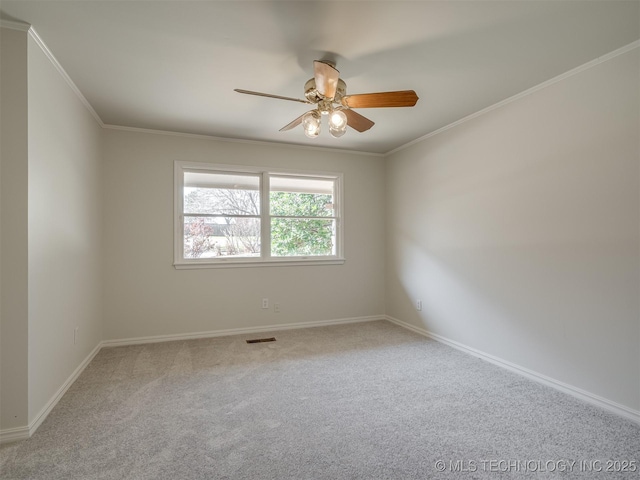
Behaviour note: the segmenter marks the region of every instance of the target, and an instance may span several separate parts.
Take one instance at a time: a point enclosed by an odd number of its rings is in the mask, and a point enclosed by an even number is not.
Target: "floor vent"
[[[250,344],[255,343],[257,343],[272,342],[277,340],[273,337],[269,337],[271,338],[264,338],[258,339],[246,340],[246,343]]]

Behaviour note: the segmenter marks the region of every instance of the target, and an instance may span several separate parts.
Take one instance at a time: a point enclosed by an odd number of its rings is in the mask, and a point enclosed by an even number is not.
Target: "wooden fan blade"
[[[347,95],[341,99],[342,104],[351,108],[372,108],[395,107],[410,107],[415,105],[418,99],[416,92],[412,90],[404,90],[406,91],[383,92],[363,94]]]
[[[304,112],[306,113],[302,115],[297,118],[290,123],[280,129],[279,131],[287,131],[292,129],[296,127],[302,123],[302,120],[303,116],[308,112]]]
[[[343,111],[347,117],[347,125],[353,128],[359,132],[363,132],[371,128],[374,124],[374,122],[352,110],[348,109],[343,109]]]
[[[307,104],[311,104],[311,102],[305,100],[289,97],[280,96],[276,95],[246,90],[240,89],[234,89],[234,91],[239,93],[252,95],[265,97],[299,102]]]
[[[339,71],[329,64],[319,61],[314,61],[314,73],[316,88],[319,94],[328,99],[333,99],[336,93],[339,76]]]

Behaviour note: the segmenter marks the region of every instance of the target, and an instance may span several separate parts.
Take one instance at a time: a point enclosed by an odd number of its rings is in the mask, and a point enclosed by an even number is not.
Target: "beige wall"
[[[384,227],[384,163],[381,157],[342,153],[275,145],[263,145],[114,130],[105,130],[105,139],[105,339],[115,339],[200,332],[369,316],[384,314]],[[345,265],[174,270],[173,264],[173,169],[175,160],[275,167],[344,173]],[[281,313],[261,309],[261,298],[280,303]]]
[[[1,254],[1,338],[0,429],[6,436],[24,436],[59,390],[102,338],[102,228],[101,128],[27,31],[2,28],[2,62],[1,75],[2,123],[1,208],[2,217]],[[74,330],[79,327],[78,343],[74,344]]]
[[[101,128],[31,36],[28,44],[29,97],[28,118],[29,140],[28,209],[29,297],[29,418],[33,419],[102,339],[102,175]],[[74,345],[74,328],[78,328],[77,341]]]
[[[640,291],[639,104],[639,48],[570,77],[400,151],[387,158],[387,314],[401,320],[638,411],[640,407]],[[421,313],[414,308],[417,298],[425,303]]]
[[[27,344],[28,340],[27,269],[27,178],[28,172],[27,121],[27,32],[1,28],[0,55],[2,62],[0,70],[0,182],[0,216],[1,220],[0,253],[0,430],[7,430],[25,425],[28,419]]]

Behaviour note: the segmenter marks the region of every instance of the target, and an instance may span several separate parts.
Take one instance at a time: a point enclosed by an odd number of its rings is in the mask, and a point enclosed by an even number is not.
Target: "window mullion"
[[[270,191],[270,181],[268,172],[263,172],[261,178],[261,237],[261,257],[268,260],[271,256],[270,215],[269,193]]]
[[[177,162],[174,165],[174,263],[180,259],[184,260],[184,171]]]

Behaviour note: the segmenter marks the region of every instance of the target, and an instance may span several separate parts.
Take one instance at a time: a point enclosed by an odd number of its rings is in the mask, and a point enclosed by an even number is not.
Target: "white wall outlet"
[[[422,300],[418,299],[416,302],[416,308],[418,311],[422,311]]]
[[[78,336],[79,327],[75,327],[74,330],[74,337],[73,341],[74,345],[77,344]]]
[[[274,313],[280,313],[280,304],[278,303],[274,303],[273,305]]]
[[[262,309],[268,309],[269,307],[269,299],[267,298],[263,298],[262,301]]]

